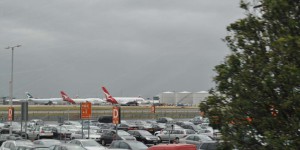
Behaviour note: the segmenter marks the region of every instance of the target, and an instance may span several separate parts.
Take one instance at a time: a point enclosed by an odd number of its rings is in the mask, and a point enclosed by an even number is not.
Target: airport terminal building
[[[200,102],[204,101],[210,94],[206,91],[194,92],[182,91],[184,92],[171,92],[167,91],[169,92],[163,92],[158,95],[159,97],[159,102],[162,103],[173,105],[180,104],[192,106],[198,106]]]

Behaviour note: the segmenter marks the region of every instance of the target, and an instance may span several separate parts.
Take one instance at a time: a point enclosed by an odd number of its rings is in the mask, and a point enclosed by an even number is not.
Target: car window
[[[59,150],[60,149],[60,145],[59,147],[58,145],[54,147],[53,150]]]
[[[197,136],[196,135],[194,141],[200,141],[200,138]]]
[[[195,134],[195,131],[191,130],[186,130],[186,133],[189,134]]]
[[[110,146],[112,148],[119,148],[119,142],[112,142]]]
[[[6,142],[8,143],[5,143],[4,147],[7,148],[11,147],[10,146],[10,142]]]
[[[125,131],[121,130],[119,130],[118,133],[118,135],[122,135],[124,136],[131,135]]]
[[[185,139],[187,140],[194,140],[194,136],[190,136]]]
[[[42,130],[47,131],[51,131],[53,129],[50,127],[42,127]]]
[[[10,150],[16,150],[16,148],[14,144],[10,144],[10,148],[9,146]]]
[[[126,149],[130,149],[129,145],[123,142],[121,142],[119,146],[119,148]]]

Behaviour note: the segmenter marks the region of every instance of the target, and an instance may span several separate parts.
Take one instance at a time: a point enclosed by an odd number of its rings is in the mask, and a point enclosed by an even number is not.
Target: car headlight
[[[152,140],[148,137],[146,137],[146,140]]]

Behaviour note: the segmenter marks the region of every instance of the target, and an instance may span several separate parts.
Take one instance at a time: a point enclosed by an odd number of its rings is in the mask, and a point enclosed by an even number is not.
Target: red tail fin
[[[61,91],[61,95],[63,99],[63,101],[66,101],[72,104],[76,104],[74,100],[69,97],[64,91]]]
[[[111,103],[114,104],[118,104],[118,103],[115,98],[112,97],[109,93],[105,87],[102,87],[102,89],[106,98],[106,101]]]

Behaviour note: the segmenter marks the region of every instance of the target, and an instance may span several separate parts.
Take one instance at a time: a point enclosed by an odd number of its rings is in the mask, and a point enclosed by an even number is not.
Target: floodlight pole
[[[13,69],[14,63],[13,65],[14,59],[14,48],[19,47],[22,45],[18,45],[14,46],[10,47],[10,46],[5,49],[11,49],[12,51],[11,67],[11,79],[9,83],[10,83],[10,99],[9,104],[11,108],[13,103],[13,101],[12,103],[13,97]],[[12,120],[10,120],[9,134],[11,135],[12,133]]]

